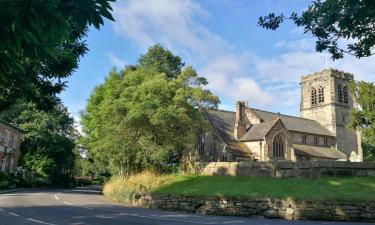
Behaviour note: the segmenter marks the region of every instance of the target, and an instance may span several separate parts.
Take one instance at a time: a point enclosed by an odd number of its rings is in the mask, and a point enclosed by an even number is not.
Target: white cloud
[[[111,53],[107,53],[106,56],[112,65],[113,66],[114,66],[119,69],[121,69],[125,67],[127,63],[123,60],[118,57],[112,53],[110,52]]]
[[[234,102],[240,99],[247,99],[259,104],[269,104],[272,99],[269,94],[263,91],[256,81],[252,79],[246,64],[247,57],[245,53],[239,53],[219,36],[213,33],[209,29],[194,20],[198,17],[209,17],[208,13],[198,4],[189,0],[174,0],[176,1],[162,0],[157,1],[151,0],[140,0],[116,4],[114,8],[114,13],[116,21],[114,28],[115,33],[136,43],[142,50],[155,43],[159,43],[183,56],[184,59],[188,58],[197,68],[198,72],[207,78],[210,84],[209,87],[213,92]]]
[[[209,82],[209,88],[215,93],[228,100],[226,107],[237,100],[242,99],[250,101],[250,105],[269,106],[291,106],[298,107],[299,97],[299,81],[301,76],[325,69],[325,54],[315,53],[315,38],[306,37],[300,27],[291,31],[296,39],[292,41],[281,41],[275,44],[275,47],[283,49],[285,53],[266,58],[262,57],[237,49],[197,21],[197,18],[209,18],[209,14],[196,2],[188,0],[139,0],[115,3],[114,8],[114,14],[116,21],[113,25],[116,34],[132,42],[143,51],[155,43],[160,43],[183,57],[193,64],[201,75],[205,76]],[[374,74],[375,68],[374,57],[358,60],[347,56],[342,60],[333,62],[329,61],[328,66],[354,73],[357,79],[375,80]],[[122,63],[113,55],[109,55],[113,64]]]

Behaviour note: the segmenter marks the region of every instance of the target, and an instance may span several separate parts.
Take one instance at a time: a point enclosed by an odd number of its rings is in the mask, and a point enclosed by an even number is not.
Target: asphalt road
[[[93,225],[144,225],[148,224],[157,225],[211,225],[221,224],[226,225],[230,224],[241,225],[311,225],[352,225],[360,223],[308,221],[289,221],[272,219],[272,220],[260,218],[230,217],[208,216],[163,211],[129,207],[125,207],[107,200],[100,195],[96,191],[74,189],[76,190],[26,191],[6,194],[0,194],[0,225],[84,225],[88,224]]]

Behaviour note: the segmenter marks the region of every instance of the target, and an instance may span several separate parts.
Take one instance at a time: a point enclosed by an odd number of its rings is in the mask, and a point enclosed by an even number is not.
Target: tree
[[[140,57],[137,65],[128,67],[119,72],[115,71],[110,72],[104,83],[95,88],[88,101],[86,108],[81,117],[84,135],[82,141],[83,145],[87,148],[91,157],[106,161],[110,167],[112,172],[124,175],[147,168],[154,168],[166,163],[179,162],[183,151],[192,147],[197,133],[200,129],[204,129],[204,121],[198,108],[207,107],[216,107],[220,100],[208,90],[202,89],[208,82],[203,78],[198,76],[192,66],[184,67],[180,58],[160,46],[156,45],[150,48],[148,52]]]
[[[22,133],[20,165],[26,169],[32,172],[37,176],[48,178],[54,185],[66,185],[71,177],[73,167],[75,158],[73,151],[75,147],[75,141],[77,138],[77,133],[74,127],[74,120],[70,116],[66,108],[59,104],[47,112],[39,110],[34,103],[19,101],[17,103],[0,114],[0,118],[10,121],[15,125],[21,129]]]
[[[352,113],[351,127],[355,129],[360,129],[364,137],[364,141],[363,145],[364,155],[368,160],[375,160],[375,85],[372,83],[362,81],[358,81],[352,83],[351,87],[353,95],[360,107],[359,109],[354,109]]]
[[[374,54],[375,36],[375,1],[371,0],[328,0],[324,1],[316,0],[308,8],[299,15],[293,12],[290,17],[286,17],[284,14],[278,15],[271,13],[267,16],[260,17],[258,24],[264,28],[274,30],[278,28],[285,19],[291,19],[298,26],[303,27],[305,33],[310,33],[317,38],[316,45],[316,51],[321,52],[327,50],[332,56],[333,60],[343,58],[345,52],[358,58],[370,56]],[[340,45],[341,42],[347,43],[345,48]]]
[[[18,99],[24,99],[29,102],[34,102],[38,108],[49,109],[51,105],[59,102],[56,94],[60,93],[66,85],[63,79],[71,75],[78,66],[79,58],[85,54],[88,50],[84,40],[90,25],[98,29],[103,23],[103,17],[112,20],[110,3],[114,0],[54,0],[50,1],[38,0],[19,0],[15,1],[0,1],[0,7],[3,11],[0,15],[0,109],[3,110],[12,105]]]

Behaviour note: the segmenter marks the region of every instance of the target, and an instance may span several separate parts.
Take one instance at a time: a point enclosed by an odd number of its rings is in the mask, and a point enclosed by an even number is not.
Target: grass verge
[[[335,178],[313,179],[279,178],[257,177],[238,177],[216,176],[206,176],[192,175],[186,176],[173,174],[160,176],[150,173],[143,173],[131,177],[125,180],[121,179],[114,179],[105,185],[103,193],[108,197],[121,202],[125,202],[132,198],[135,192],[142,192],[196,196],[238,197],[255,198],[273,198],[284,199],[289,198],[297,200],[333,200],[356,201],[375,201],[375,177],[351,177]]]

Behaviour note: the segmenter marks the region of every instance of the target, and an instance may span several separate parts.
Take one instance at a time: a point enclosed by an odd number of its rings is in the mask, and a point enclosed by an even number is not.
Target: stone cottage
[[[318,160],[363,161],[360,133],[349,129],[347,125],[352,108],[357,107],[347,85],[353,80],[353,75],[332,69],[328,69],[302,77],[301,82],[301,94],[300,117],[289,116],[248,107],[243,101],[237,101],[236,112],[220,110],[204,110],[204,115],[211,127],[211,131],[200,135],[196,144],[195,159],[201,161],[269,161],[276,160],[309,161]]]
[[[20,153],[21,132],[18,128],[2,120],[0,120],[0,171],[13,172],[17,166]]]

